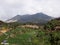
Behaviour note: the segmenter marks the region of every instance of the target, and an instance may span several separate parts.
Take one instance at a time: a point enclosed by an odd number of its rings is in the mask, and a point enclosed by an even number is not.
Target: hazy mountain
[[[6,21],[9,22],[20,22],[24,23],[28,22],[35,23],[46,23],[48,21],[52,19],[53,18],[43,13],[35,13],[37,14],[30,15],[26,14],[28,15],[22,15],[24,16],[18,15]]]

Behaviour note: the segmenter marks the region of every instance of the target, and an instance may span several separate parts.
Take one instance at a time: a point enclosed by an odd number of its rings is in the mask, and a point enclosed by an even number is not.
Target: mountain
[[[35,23],[45,23],[52,19],[53,18],[43,13],[35,13],[37,14],[27,15],[29,14],[25,15],[21,16],[22,15],[18,15],[6,21],[9,22],[20,22],[24,23],[28,22]]]

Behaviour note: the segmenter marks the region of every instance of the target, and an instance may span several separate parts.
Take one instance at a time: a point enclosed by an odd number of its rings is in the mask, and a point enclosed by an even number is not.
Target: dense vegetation
[[[0,45],[1,45],[1,42],[5,41],[3,40],[8,40],[6,42],[10,44],[8,45],[60,45],[60,30],[55,28],[55,27],[60,25],[60,20],[53,19],[55,20],[52,20],[43,26],[38,25],[41,27],[37,29],[35,28],[23,28],[18,26],[24,25],[26,24],[16,23],[18,22],[12,23],[5,23],[1,25],[3,27],[0,27],[0,28],[4,27],[9,29],[9,31],[4,34],[3,33],[0,37]],[[31,23],[30,22],[30,24],[31,24]],[[33,25],[34,25],[34,24],[33,23]]]

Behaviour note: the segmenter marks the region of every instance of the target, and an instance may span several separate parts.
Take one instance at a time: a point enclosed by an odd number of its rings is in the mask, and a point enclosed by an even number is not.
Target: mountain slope
[[[9,22],[9,21],[14,22],[15,21],[24,23],[28,22],[35,23],[45,23],[53,18],[43,13],[35,13],[37,14],[29,15],[24,15],[22,16],[18,15],[6,21]]]

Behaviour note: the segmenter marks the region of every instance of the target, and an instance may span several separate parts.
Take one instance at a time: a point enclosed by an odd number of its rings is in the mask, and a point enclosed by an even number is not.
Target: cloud
[[[48,14],[49,16],[58,17],[60,16],[60,0],[0,0],[0,20],[5,20],[10,18],[18,14],[22,15],[27,14],[34,14],[40,12],[42,12]]]

